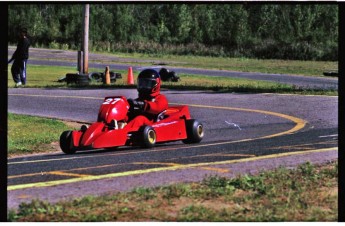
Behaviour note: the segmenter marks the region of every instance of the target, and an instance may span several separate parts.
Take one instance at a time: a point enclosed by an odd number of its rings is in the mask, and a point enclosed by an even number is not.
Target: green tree
[[[182,49],[181,53],[205,54],[265,58],[294,59],[338,60],[338,6],[334,4],[250,4],[246,3],[230,4],[177,4],[158,3],[154,4],[90,4],[90,42],[92,49],[105,51],[122,50],[120,51],[164,52]],[[56,47],[65,47],[79,49],[81,45],[83,4],[46,4],[40,3],[38,4],[10,4],[8,18],[9,24],[8,37],[11,44],[17,43],[18,28],[27,26],[33,46]]]

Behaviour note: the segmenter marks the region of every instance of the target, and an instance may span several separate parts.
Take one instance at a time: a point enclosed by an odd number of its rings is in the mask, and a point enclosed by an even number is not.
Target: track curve
[[[238,174],[252,173],[281,166],[292,167],[307,161],[320,163],[338,158],[338,97],[264,94],[230,94],[202,91],[174,91],[164,90],[170,103],[189,105],[192,116],[203,122],[206,129],[205,139],[199,145],[183,145],[180,141],[161,145],[149,150],[145,149],[124,147],[117,150],[98,150],[78,152],[72,156],[66,156],[62,152],[42,155],[12,158],[8,160],[8,208],[15,208],[22,202],[27,202],[37,198],[53,202],[78,196],[93,195],[119,191],[127,191],[139,186],[154,186],[182,182],[200,181],[207,175],[218,175],[232,177]],[[95,121],[100,104],[105,96],[114,95],[123,95],[129,97],[136,97],[137,93],[135,89],[104,90],[100,89],[8,89],[8,112],[90,123]],[[302,76],[280,75],[180,68],[172,68],[179,73],[204,74],[212,76],[228,76],[279,82],[305,87],[338,89],[337,79],[329,78],[311,78]],[[75,52],[34,49],[32,56],[39,55],[47,60],[33,59],[28,63],[33,64],[77,66],[67,61],[75,58]],[[129,65],[113,64],[112,68],[127,69]],[[94,63],[89,67],[104,68],[106,64]],[[48,60],[60,56],[66,57],[65,61]],[[138,71],[141,67],[133,67]],[[95,53],[94,58],[100,57]]]
[[[108,151],[99,150],[80,152],[72,156],[65,156],[63,152],[37,156],[28,156],[9,159],[8,163],[9,175],[8,185],[9,199],[9,207],[16,207],[20,201],[29,201],[34,198],[46,199],[52,201],[88,194],[100,194],[106,192],[127,190],[139,186],[152,186],[179,182],[198,181],[206,175],[220,174],[225,176],[234,175],[246,169],[250,172],[270,166],[277,167],[278,159],[284,159],[279,165],[292,165],[305,160],[302,156],[322,162],[337,157],[337,109],[338,97],[259,94],[227,94],[199,91],[163,91],[170,103],[189,105],[192,116],[205,123],[206,136],[200,145],[187,145],[177,142],[160,145],[151,150],[126,147]],[[68,120],[91,122],[95,121],[99,107],[105,95],[123,95],[129,97],[136,97],[136,89],[105,90],[33,89],[9,89],[9,112],[57,118]],[[49,186],[49,195],[41,192]],[[102,181],[102,189],[97,185]]]

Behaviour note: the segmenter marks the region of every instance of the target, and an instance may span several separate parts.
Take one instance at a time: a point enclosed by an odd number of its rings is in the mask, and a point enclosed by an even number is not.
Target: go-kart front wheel
[[[198,121],[194,119],[190,119],[192,120],[186,120],[186,125],[187,139],[183,140],[183,143],[187,144],[194,143],[198,143],[202,140],[204,135],[204,131],[203,124]]]
[[[60,147],[63,152],[67,154],[73,154],[77,151],[76,150],[73,145],[72,135],[72,131],[65,131],[61,134],[60,139]]]
[[[142,146],[147,148],[151,148],[155,146],[157,137],[156,134],[155,130],[150,126],[144,126],[142,130]]]

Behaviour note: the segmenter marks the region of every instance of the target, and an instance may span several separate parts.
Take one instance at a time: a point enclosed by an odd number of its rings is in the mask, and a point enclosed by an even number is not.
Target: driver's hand
[[[131,99],[129,99],[127,100],[130,106],[130,110],[144,110],[145,104],[145,102],[143,101],[139,101]]]

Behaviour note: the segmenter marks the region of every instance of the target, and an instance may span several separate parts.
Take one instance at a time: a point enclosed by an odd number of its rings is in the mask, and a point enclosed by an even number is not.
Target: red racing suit
[[[143,110],[140,112],[134,112],[129,114],[129,122],[127,126],[125,126],[131,130],[136,130],[140,128],[141,126],[146,125],[152,125],[156,119],[159,114],[164,111],[168,108],[168,101],[164,94],[158,94],[157,96],[153,97],[140,97],[135,100],[137,101],[141,101],[145,102]]]

